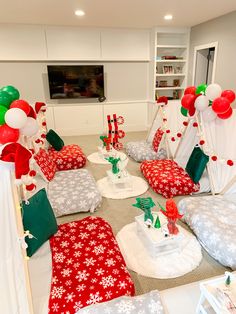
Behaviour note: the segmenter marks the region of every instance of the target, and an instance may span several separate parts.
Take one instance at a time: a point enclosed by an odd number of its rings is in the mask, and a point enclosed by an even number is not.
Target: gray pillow
[[[156,289],[146,294],[133,297],[123,296],[104,303],[100,303],[86,307],[80,310],[75,314],[164,314],[164,312],[159,293]]]

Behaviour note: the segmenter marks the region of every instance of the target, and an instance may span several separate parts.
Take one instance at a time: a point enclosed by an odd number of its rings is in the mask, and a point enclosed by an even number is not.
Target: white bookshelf
[[[153,77],[150,76],[150,80],[152,84],[150,92],[151,98],[155,101],[157,97],[166,96],[170,99],[179,99],[182,97],[184,89],[186,88],[187,80],[188,53],[189,49],[189,28],[156,28],[153,32],[153,46],[152,44],[153,53],[151,56],[152,61],[151,65],[153,68]]]

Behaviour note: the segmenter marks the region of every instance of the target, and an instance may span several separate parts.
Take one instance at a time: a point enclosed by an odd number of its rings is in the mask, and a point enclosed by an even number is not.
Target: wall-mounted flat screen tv
[[[50,97],[52,99],[61,99],[92,98],[97,98],[104,97],[104,71],[102,65],[47,65],[48,74]]]

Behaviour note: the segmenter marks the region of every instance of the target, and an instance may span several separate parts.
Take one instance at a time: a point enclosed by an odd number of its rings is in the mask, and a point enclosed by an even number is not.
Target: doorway
[[[208,44],[194,47],[194,54],[193,75],[193,81],[192,79],[193,86],[197,86],[201,84],[210,84],[214,82],[215,76],[216,62],[217,52],[218,42]]]

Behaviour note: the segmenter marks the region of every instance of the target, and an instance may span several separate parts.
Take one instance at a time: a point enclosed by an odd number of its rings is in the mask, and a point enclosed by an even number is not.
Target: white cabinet
[[[85,28],[71,27],[57,27],[52,26],[46,28],[46,34],[48,54],[48,60],[73,60],[75,61],[100,60],[101,56],[100,37],[100,31],[96,29]]]
[[[102,56],[102,60],[116,60],[139,61],[148,61],[150,57],[149,54],[150,34],[149,30],[131,30],[127,29],[123,30],[119,29],[110,29],[106,30],[101,30],[101,42]]]
[[[155,93],[152,93],[154,100],[158,99],[161,96],[166,96],[170,99],[179,99],[182,97],[184,89],[186,88],[187,76],[186,78],[187,72],[188,55],[189,43],[189,29],[172,29],[160,28],[155,30],[154,35],[155,36],[153,49],[154,49],[152,66],[154,67],[154,79],[152,80],[153,84],[152,87]]]
[[[44,28],[40,26],[28,25],[0,25],[0,40],[1,44],[0,53],[0,61],[11,60],[25,60],[29,61],[34,60],[46,60],[47,56]]]

